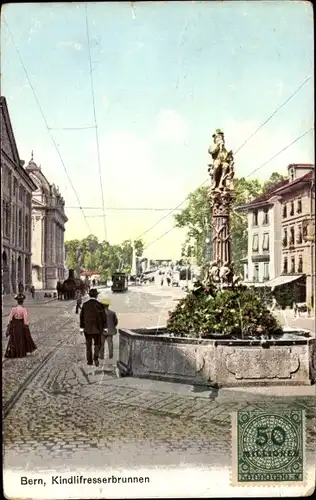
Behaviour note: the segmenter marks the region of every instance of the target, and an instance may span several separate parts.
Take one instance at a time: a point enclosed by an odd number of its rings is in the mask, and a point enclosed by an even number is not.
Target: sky
[[[208,150],[215,128],[223,128],[227,148],[235,150],[311,75],[309,80],[235,156],[235,176],[265,179],[275,170],[285,175],[288,163],[314,163],[314,131],[310,132],[263,167],[258,167],[314,126],[313,37],[313,13],[311,2],[279,1],[183,2],[129,2],[8,4],[2,8],[1,37],[2,94],[6,97],[20,157],[28,163],[34,150],[34,159],[50,182],[58,186],[65,199],[67,217],[65,240],[84,237],[91,233],[113,244],[142,236],[147,258],[179,259],[185,230],[174,229],[174,213],[166,215],[207,179]],[[95,126],[91,80],[93,84],[97,129],[63,130]],[[102,214],[102,189],[106,213],[105,228]],[[92,64],[92,80],[90,71],[89,44]],[[132,210],[142,208],[165,210]],[[147,231],[163,217],[162,221]]]

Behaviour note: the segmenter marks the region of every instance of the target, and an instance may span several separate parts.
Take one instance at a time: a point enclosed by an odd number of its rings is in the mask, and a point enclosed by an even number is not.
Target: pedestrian
[[[95,366],[99,366],[99,353],[101,345],[101,335],[107,326],[107,319],[104,307],[97,300],[98,293],[97,289],[92,288],[89,292],[90,299],[82,304],[80,315],[80,334],[84,333],[86,344],[86,356],[88,365],[92,365],[94,360]],[[94,342],[94,352],[92,355],[92,342]]]
[[[100,302],[104,307],[107,319],[107,329],[102,334],[101,338],[100,359],[104,360],[104,353],[105,341],[107,341],[108,348],[109,360],[113,360],[113,336],[117,334],[117,330],[118,320],[117,316],[115,312],[109,308],[110,304],[110,300],[106,297],[101,297]]]
[[[22,282],[20,282],[18,286],[18,292],[21,296],[24,292],[24,286]]]
[[[9,317],[6,335],[9,339],[5,355],[6,358],[20,358],[25,357],[28,353],[32,353],[37,348],[31,336],[29,328],[29,321],[27,309],[23,305],[25,297],[24,295],[18,295],[14,298],[17,300],[17,306],[12,308]]]
[[[77,315],[79,313],[79,309],[81,309],[82,303],[82,294],[80,289],[76,291],[76,311],[75,311]]]
[[[34,300],[35,296],[35,289],[34,285],[32,285],[30,290],[31,292],[32,297]]]
[[[170,288],[171,279],[169,274],[167,277],[167,283]]]

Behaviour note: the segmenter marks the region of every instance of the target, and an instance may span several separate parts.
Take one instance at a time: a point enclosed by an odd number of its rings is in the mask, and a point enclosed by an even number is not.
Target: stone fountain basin
[[[199,339],[173,336],[163,328],[158,328],[127,330],[129,329],[119,329],[119,360],[117,365],[122,376],[131,376],[176,382],[181,382],[194,385],[209,385],[215,387],[226,387],[262,385],[309,385],[315,383],[316,375],[316,341],[309,331],[291,328],[284,328],[284,335],[280,338],[263,341],[258,340],[210,339]]]

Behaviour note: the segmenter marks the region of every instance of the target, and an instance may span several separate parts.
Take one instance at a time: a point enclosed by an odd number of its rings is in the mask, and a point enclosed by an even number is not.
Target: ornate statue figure
[[[224,288],[225,286],[229,286],[232,283],[233,273],[231,266],[231,265],[227,260],[221,267],[219,272],[221,287]]]
[[[211,156],[213,160],[213,163],[209,165],[208,172],[210,174],[212,181],[211,187],[211,191],[221,191],[230,185],[234,175],[233,162],[233,155],[232,151],[227,151],[225,146],[224,133],[218,128],[213,135],[213,143],[210,147],[208,151]]]
[[[209,266],[208,275],[209,280],[215,283],[219,283],[220,281],[220,267],[218,262],[214,261],[212,261]]]
[[[230,220],[231,207],[234,197],[234,189],[233,185],[234,173],[234,160],[232,151],[227,151],[225,146],[224,133],[218,128],[213,135],[213,143],[208,151],[212,155],[213,163],[209,166],[208,171],[212,180],[209,192],[209,197],[212,208],[212,248],[213,262],[210,263],[208,273],[209,279],[222,288],[229,288],[233,286],[234,278],[233,268],[231,262]]]

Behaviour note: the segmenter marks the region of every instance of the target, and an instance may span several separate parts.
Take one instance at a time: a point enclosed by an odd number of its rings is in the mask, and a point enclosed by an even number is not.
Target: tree
[[[119,244],[112,245],[106,241],[99,242],[95,235],[90,235],[82,240],[71,240],[65,243],[66,255],[66,261],[68,268],[75,268],[81,267],[88,270],[95,270],[100,272],[103,280],[105,280],[115,272],[120,270],[127,273],[131,272],[133,256],[133,245],[131,240],[126,240]],[[142,240],[135,240],[134,245],[139,258],[142,255],[144,246]]]
[[[140,239],[136,240],[134,240],[134,247],[136,254],[137,257],[142,257],[144,249],[144,244],[142,240]]]
[[[265,193],[271,190],[280,182],[286,179],[286,177],[282,175],[277,172],[273,172],[270,177],[269,180],[264,182],[262,190],[264,194]]]
[[[245,204],[262,194],[268,189],[284,178],[284,177],[277,173],[273,173],[268,181],[262,185],[258,179],[248,180],[244,178],[234,178],[235,198],[231,215],[231,234],[233,243],[232,248],[232,259],[235,265],[236,272],[241,272],[242,266],[240,262],[247,254],[247,214],[235,211],[234,208]],[[187,228],[187,239],[184,245],[189,245],[189,240],[195,240],[197,264],[201,266],[205,263],[206,257],[206,242],[207,238],[211,238],[211,225],[212,209],[208,197],[208,187],[202,186],[190,194],[188,198],[188,205],[180,213],[175,215],[176,227],[183,228]],[[181,255],[186,256],[187,250]]]

